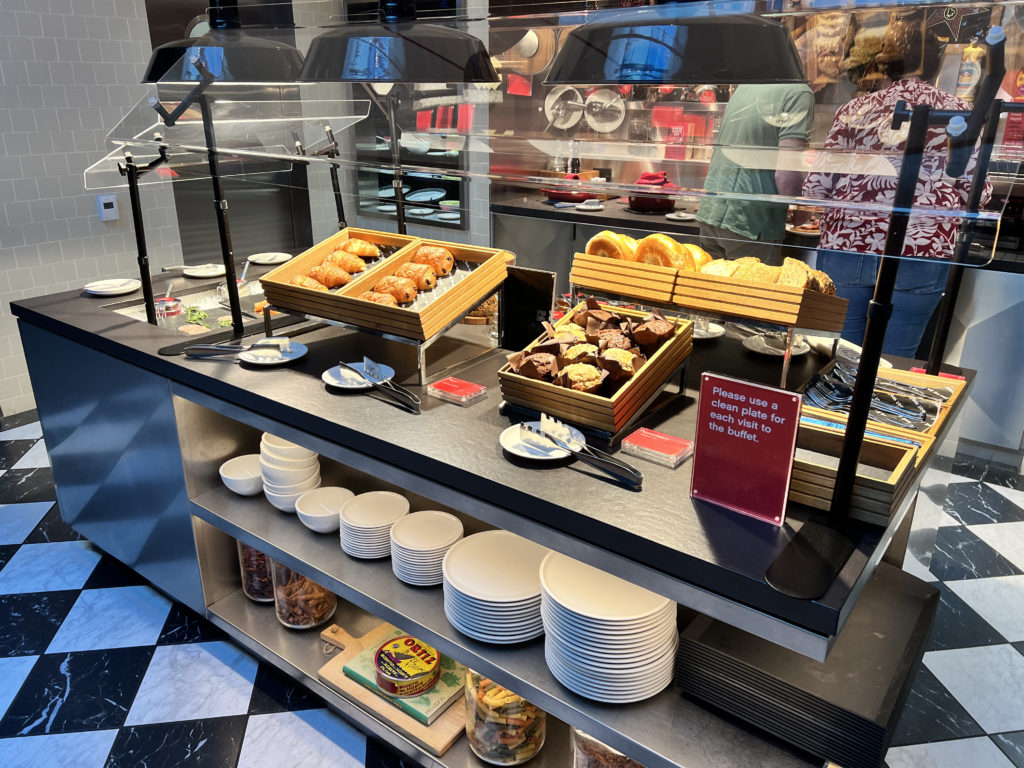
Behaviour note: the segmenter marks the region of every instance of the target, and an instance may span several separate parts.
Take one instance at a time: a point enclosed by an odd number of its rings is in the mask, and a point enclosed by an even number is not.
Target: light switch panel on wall
[[[119,216],[117,198],[115,194],[105,194],[97,196],[98,215],[101,221],[110,221],[117,220]]]

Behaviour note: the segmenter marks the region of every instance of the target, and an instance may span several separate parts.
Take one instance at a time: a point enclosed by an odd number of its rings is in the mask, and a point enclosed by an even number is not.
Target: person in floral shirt
[[[935,109],[954,110],[969,109],[971,105],[928,84],[939,68],[940,46],[934,35],[924,30],[923,23],[910,23],[895,16],[889,27],[899,24],[901,48],[893,56],[890,32],[886,36],[890,54],[882,61],[883,48],[874,64],[875,70],[892,83],[880,91],[856,98],[840,108],[828,133],[817,167],[834,167],[837,156],[829,157],[828,149],[877,153],[873,158],[859,158],[855,161],[863,166],[881,161],[892,165],[890,173],[831,173],[811,170],[802,188],[805,197],[854,203],[859,207],[827,207],[822,217],[817,267],[828,273],[836,285],[838,294],[850,301],[842,337],[860,345],[862,341],[880,259],[872,254],[882,254],[909,124],[894,132],[891,125],[896,105],[901,100],[911,107],[925,103]],[[911,214],[902,255],[912,260],[901,261],[893,300],[894,312],[888,326],[883,352],[915,358],[927,324],[942,295],[949,267],[943,262],[952,256],[960,218],[950,213],[964,208],[973,174],[973,161],[963,176],[955,180],[945,174],[947,156],[945,126],[929,127],[923,162],[916,189],[914,207],[926,211]],[[846,154],[841,158],[848,162],[853,155]]]

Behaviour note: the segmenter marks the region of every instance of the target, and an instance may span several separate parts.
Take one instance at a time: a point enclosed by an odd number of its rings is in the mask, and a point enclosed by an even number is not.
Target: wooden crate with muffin
[[[663,386],[692,351],[692,324],[688,321],[602,305],[592,299],[577,306],[524,350],[511,356],[499,372],[502,397],[508,402],[559,417],[571,422],[613,433],[623,428]]]

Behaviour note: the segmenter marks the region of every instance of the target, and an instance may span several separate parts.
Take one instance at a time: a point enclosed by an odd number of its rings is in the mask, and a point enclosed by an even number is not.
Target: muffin
[[[586,332],[580,327],[574,324],[567,324],[557,329],[553,338],[561,343],[574,344],[588,342]]]
[[[530,354],[523,358],[516,373],[534,379],[550,379],[557,369],[557,361],[554,354],[541,352]]]
[[[616,348],[607,349],[602,353],[601,358],[607,361],[614,361],[622,371],[631,374],[635,373],[634,364],[634,354],[632,351]]]
[[[604,350],[609,348],[626,350],[630,349],[634,346],[632,341],[620,330],[616,329],[604,329],[599,331],[597,337],[600,345]]]
[[[563,357],[568,360],[580,360],[589,359],[597,356],[598,352],[597,346],[589,343],[580,343],[570,347],[564,352]]]
[[[586,328],[591,317],[599,323],[607,323],[616,321],[618,316],[606,310],[585,307],[576,312],[573,317],[572,322],[581,327]]]
[[[563,377],[570,388],[577,391],[591,393],[600,388],[603,378],[599,369],[595,365],[580,363],[567,365],[560,373],[560,378]]]
[[[660,318],[654,318],[646,321],[633,329],[633,336],[637,344],[643,347],[649,347],[656,346],[671,336],[674,330],[675,326],[667,320]]]

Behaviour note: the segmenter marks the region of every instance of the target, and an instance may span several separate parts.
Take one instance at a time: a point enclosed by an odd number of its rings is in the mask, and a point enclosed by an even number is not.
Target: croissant
[[[328,288],[317,280],[309,276],[297,275],[291,279],[290,284],[318,291],[327,292]]]
[[[433,269],[429,264],[407,263],[398,268],[395,273],[395,276],[411,279],[415,284],[418,290],[430,290],[435,287],[437,282],[436,275]]]
[[[358,256],[341,249],[337,249],[326,258],[325,263],[335,264],[348,273],[353,274],[364,271],[366,267],[365,261]]]
[[[367,301],[389,306],[396,306],[399,304],[393,295],[371,291],[366,291],[360,295],[360,298]]]
[[[380,255],[380,249],[374,244],[365,240],[354,238],[346,241],[340,245],[340,249],[360,257],[377,259]]]
[[[310,276],[329,288],[333,288],[345,285],[351,280],[351,275],[338,265],[325,262],[311,270]]]
[[[409,278],[394,276],[387,276],[378,281],[373,290],[379,293],[391,294],[399,303],[406,303],[414,301],[417,295],[417,289],[415,283]]]
[[[427,264],[431,266],[437,276],[443,276],[450,273],[454,265],[454,258],[452,254],[448,249],[437,246],[421,246],[417,250],[412,260],[416,264]]]

